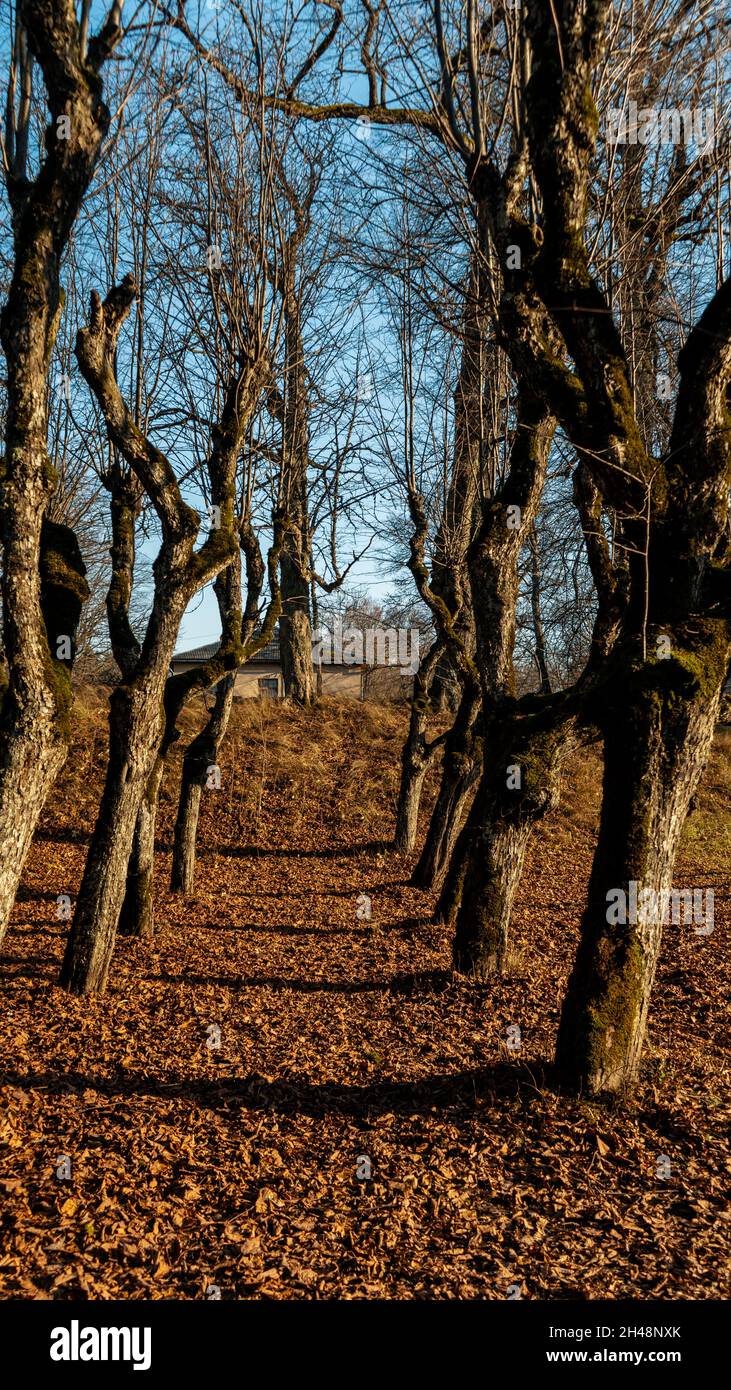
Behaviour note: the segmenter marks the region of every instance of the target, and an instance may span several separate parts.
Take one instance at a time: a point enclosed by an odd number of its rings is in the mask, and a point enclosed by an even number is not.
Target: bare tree
[[[60,281],[62,257],[95,168],[111,117],[102,99],[101,69],[122,38],[120,0],[114,0],[98,33],[89,38],[87,5],[80,25],[72,0],[20,0],[17,10],[7,94],[7,112],[2,154],[6,188],[12,217],[14,271],[0,321],[0,333],[7,366],[7,400],[2,491],[3,546],[3,642],[9,677],[3,698],[0,756],[0,837],[4,846],[0,876],[0,934],[4,933],[37,819],[67,754],[69,738],[70,674],[82,605],[88,594],[84,567],[75,533],[46,514],[57,481],[48,460],[48,372],[63,303]],[[32,71],[36,62],[42,74],[49,117],[44,150],[34,174],[31,170]]]
[[[236,543],[235,506],[235,470],[244,432],[257,392],[258,361],[240,358],[227,383],[222,410],[212,438],[211,473],[221,526],[211,532],[199,551],[193,550],[199,527],[199,516],[184,502],[176,475],[167,457],[136,426],[117,383],[114,364],[118,335],[135,297],[135,284],[129,277],[111,291],[104,302],[93,295],[90,325],[78,333],[77,352],[79,365],[102,410],[112,442],[154,506],[163,538],[154,569],[153,607],[141,649],[129,629],[124,601],[130,532],[134,523],[135,495],[120,486],[113,496],[116,540],[117,658],[124,678],[112,693],[110,712],[110,756],[98,817],[88,854],[61,974],[61,983],[75,993],[101,992],[106,984],[125,887],[127,869],[138,812],[156,760],[164,726],[163,693],[181,619],[191,596],[230,563]]]
[[[210,659],[188,672],[167,677],[164,692],[165,721],[160,745],[138,813],[119,925],[121,934],[150,937],[154,931],[153,880],[157,802],[169,750],[179,740],[178,717],[194,693],[216,687],[215,705],[206,726],[185,754],[172,869],[172,887],[192,888],[199,800],[228,724],[237,667],[268,641],[282,605],[276,566],[290,523],[285,520],[281,462],[274,478],[273,542],[268,561],[270,600],[263,626],[259,625],[259,603],[265,571],[253,518],[258,456],[251,446],[251,430],[261,401],[269,395],[281,309],[267,289],[272,267],[281,258],[281,235],[271,199],[278,150],[273,129],[260,121],[261,110],[234,108],[228,99],[217,103],[205,82],[195,101],[176,95],[188,141],[174,187],[162,201],[181,242],[205,240],[208,263],[203,292],[188,260],[168,256],[162,274],[172,298],[182,298],[194,327],[192,344],[176,354],[177,416],[193,430],[197,446],[206,398],[225,403],[227,384],[242,362],[248,363],[248,384],[238,404],[238,454],[213,448],[197,458],[195,470],[214,529],[221,524],[220,507],[215,500],[228,485],[228,472],[233,469],[235,551],[231,562],[217,575],[214,585],[221,621],[221,639]],[[247,600],[242,614],[240,550],[246,556]],[[191,351],[199,365],[194,376],[191,371]],[[213,440],[222,427],[213,426]]]

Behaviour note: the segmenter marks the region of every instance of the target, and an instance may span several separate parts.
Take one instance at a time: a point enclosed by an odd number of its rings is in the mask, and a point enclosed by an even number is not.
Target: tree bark
[[[459,834],[470,797],[479,780],[482,766],[482,742],[476,731],[480,707],[479,692],[465,685],[454,724],[447,736],[440,787],[430,821],[422,852],[411,879],[413,886],[428,890],[442,883]]]
[[[131,581],[130,560],[133,498],[119,499],[113,560],[122,569],[112,577],[108,599],[116,621],[110,625],[123,678],[110,699],[110,735],[107,773],[61,971],[60,983],[74,994],[88,994],[105,990],[125,890],[128,867],[139,810],[153,774],[166,724],[165,697],[167,677],[182,616],[192,595],[228,565],[237,551],[234,513],[235,465],[240,447],[242,420],[247,419],[251,391],[257,394],[256,374],[245,360],[228,383],[221,418],[214,430],[211,463],[215,504],[220,507],[221,528],[211,532],[200,550],[193,552],[200,518],[183,500],[174,470],[166,456],[146,438],[134,421],[121,394],[114,371],[117,337],[137,293],[130,276],[111,289],[104,302],[93,292],[90,325],[78,332],[76,348],[79,365],[103,412],[109,436],[151,500],[161,526],[162,543],[153,568],[155,587],[152,608],[141,650],[130,636],[125,594]]]
[[[474,622],[470,604],[466,555],[476,525],[475,509],[479,481],[485,487],[488,481],[480,476],[485,437],[484,401],[489,314],[487,308],[489,287],[486,224],[484,216],[478,216],[479,243],[472,251],[464,306],[459,374],[454,392],[454,441],[452,467],[442,516],[435,539],[431,579],[431,590],[455,617],[455,628],[470,656],[474,650]],[[458,711],[461,695],[460,670],[455,664],[453,651],[446,649],[434,673],[431,692],[432,707],[435,712]]]
[[[188,896],[192,896],[195,880],[197,834],[202,787],[199,770],[189,764],[186,753],[175,827],[175,835],[170,887],[172,892],[180,892]]]
[[[518,395],[517,421],[509,474],[496,495],[485,504],[482,523],[468,556],[477,641],[477,664],[481,681],[484,768],[468,819],[456,843],[453,859],[437,906],[436,920],[455,924],[453,959],[455,968],[482,980],[508,964],[508,932],[512,905],[531,828],[556,800],[562,744],[550,718],[546,722],[540,714],[540,696],[522,706],[515,700],[513,663],[518,587],[518,562],[523,539],[529,532],[540,500],[555,423],[542,401],[523,385]]]
[[[131,853],[128,866],[126,890],[120,915],[118,930],[121,935],[152,940],[155,932],[154,900],[153,896],[155,833],[159,793],[164,771],[164,759],[158,755],[138,810]]]
[[[285,697],[304,707],[312,705],[315,698],[315,682],[310,605],[311,544],[308,489],[310,404],[303,339],[301,288],[297,273],[300,254],[309,228],[309,207],[304,207],[294,198],[294,228],[283,249],[281,281],[285,326],[284,396],[280,401],[274,392],[270,392],[270,407],[280,419],[282,431],[283,495],[290,525],[282,550],[280,565],[282,609],[279,627],[279,639]],[[287,196],[292,199],[292,191],[287,188]]]
[[[4,848],[0,863],[0,944],[4,938],[22,872],[41,809],[67,756],[70,737],[70,715],[73,698],[70,675],[75,654],[75,639],[83,604],[88,594],[84,567],[75,534],[68,528],[44,519],[40,528],[40,562],[23,567],[9,557],[7,538],[4,581],[5,634],[11,677],[2,702],[2,741],[0,745],[0,842]],[[6,530],[14,534],[9,546],[17,551],[18,524],[25,515],[29,528],[36,523],[26,516],[26,501],[34,495],[30,488],[25,502],[12,508],[12,519]],[[28,643],[18,661],[18,642]],[[35,669],[38,678],[28,685]],[[67,653],[57,660],[55,652]]]
[[[509,930],[515,894],[520,881],[526,848],[537,822],[559,802],[561,765],[572,743],[573,719],[544,727],[540,714],[523,718],[510,711],[504,719],[494,718],[486,736],[490,751],[475,800],[476,814],[469,826],[462,849],[461,894],[447,904],[455,924],[453,959],[454,969],[482,980],[505,970],[510,965]]]
[[[111,695],[109,761],[99,811],[88,853],[59,982],[72,993],[89,994],[105,990],[126,885],[128,868],[139,807],[151,777],[162,732],[162,696],[167,662],[159,667],[155,679],[135,687],[118,686]]]
[[[194,890],[197,830],[201,797],[207,778],[207,768],[217,763],[219,748],[227,727],[233,702],[235,678],[232,674],[220,682],[216,688],[214,707],[205,726],[188,746],[183,761],[180,795],[174,833],[174,843],[171,876],[171,891],[191,895]]]
[[[430,708],[430,691],[435,671],[444,649],[443,641],[439,637],[429,651],[415,675],[411,703],[409,729],[401,754],[401,774],[397,806],[394,845],[398,853],[407,854],[414,850],[418,829],[418,817],[421,792],[425,775],[438,750],[444,742],[444,737],[438,737],[429,742],[426,737],[426,727]]]
[[[297,541],[290,536],[281,558],[281,577],[282,611],[279,624],[279,639],[285,697],[304,707],[311,706],[315,697],[315,684],[309,599],[309,584],[302,557],[297,552]]]
[[[534,520],[529,533],[530,568],[531,588],[531,611],[535,645],[535,657],[538,670],[541,694],[551,694],[551,684],[548,668],[545,636],[541,608],[541,574],[539,540]]]
[[[44,520],[56,478],[47,453],[48,410],[47,374],[62,308],[59,264],[92,176],[109,123],[98,72],[122,33],[112,17],[93,41],[85,62],[80,57],[78,28],[72,7],[58,0],[22,0],[18,6],[16,54],[29,50],[42,70],[50,112],[62,110],[69,118],[69,139],[59,140],[52,122],[47,129],[41,168],[33,182],[27,177],[28,116],[15,111],[11,95],[7,107],[5,180],[12,214],[13,270],[7,299],[0,317],[0,337],[7,364],[5,455],[1,465],[3,553],[3,646],[9,672],[0,718],[0,941],[5,933],[31,839],[46,798],[66,758],[70,739],[71,673],[81,606],[88,594],[84,569],[73,532]],[[30,57],[25,56],[20,84],[31,81]]]
[[[670,890],[676,852],[689,805],[708,758],[729,654],[728,634],[720,633],[710,652],[693,654],[692,665],[701,660],[706,670],[694,693],[688,690],[688,661],[662,673],[666,681],[650,686],[641,668],[623,681],[606,716],[602,814],[579,947],[562,1009],[556,1052],[557,1073],[562,1083],[573,1090],[590,1094],[621,1091],[636,1081],[647,1027],[649,1004],[662,937],[662,912],[646,914],[655,920],[615,922],[612,907],[619,889],[627,895],[627,918],[630,914],[630,883],[659,895]],[[656,664],[671,668],[671,661]]]
[[[466,874],[473,849],[478,839],[482,822],[483,812],[480,795],[484,795],[482,779],[480,779],[464,824],[456,837],[454,846],[434,912],[433,919],[434,924],[448,926],[454,928],[461,901]]]
[[[394,847],[399,854],[410,854],[415,846],[418,829],[418,819],[421,791],[428,766],[428,761],[418,742],[407,739],[402,754],[402,776],[397,807]]]

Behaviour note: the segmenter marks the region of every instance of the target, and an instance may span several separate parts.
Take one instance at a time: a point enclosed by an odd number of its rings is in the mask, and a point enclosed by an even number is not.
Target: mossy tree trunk
[[[530,0],[525,19],[535,58],[526,104],[531,161],[543,202],[544,227],[534,283],[574,364],[556,374],[532,327],[523,332],[518,347],[525,367],[541,373],[559,418],[603,500],[619,517],[627,556],[627,597],[604,702],[593,692],[594,716],[605,743],[604,802],[580,944],[561,1018],[557,1053],[558,1075],[574,1091],[619,1091],[637,1077],[662,929],[655,897],[641,922],[617,919],[606,894],[635,891],[658,895],[669,890],[681,828],[710,746],[718,703],[731,651],[731,582],[729,578],[729,489],[731,478],[731,277],[721,283],[677,355],[678,381],[670,441],[659,459],[649,455],[637,412],[630,365],[610,305],[591,273],[587,245],[591,163],[598,127],[590,80],[607,42],[601,9],[574,7],[557,23],[546,7]],[[661,255],[669,254],[666,230]]]
[[[102,100],[101,68],[122,34],[111,18],[85,51],[73,7],[64,0],[19,0],[5,128],[5,179],[12,219],[13,261],[8,295],[0,319],[0,338],[7,362],[5,450],[1,468],[3,555],[3,645],[8,674],[0,718],[0,940],[5,933],[31,839],[47,796],[67,756],[70,734],[71,674],[81,605],[88,593],[78,546],[72,532],[44,521],[56,479],[47,452],[48,411],[47,376],[63,303],[59,277],[63,253],[90,182],[109,123],[109,113]],[[35,59],[42,73],[50,116],[38,175],[31,179],[27,168],[31,119],[32,64]],[[55,120],[60,113],[68,118],[69,138],[60,139]]]
[[[730,649],[727,635],[725,656],[716,648],[715,659],[705,660],[707,679],[697,684],[680,661],[658,662],[656,682],[641,667],[622,681],[605,713],[604,776],[601,821],[578,950],[561,1013],[556,1056],[558,1077],[573,1090],[593,1094],[622,1091],[636,1081],[647,1028],[649,1004],[663,933],[661,894],[669,893],[681,830],[712,744],[718,706]],[[617,911],[618,892],[624,892],[627,912]],[[640,895],[640,910],[633,914],[630,903]],[[692,932],[691,924],[681,925],[681,930]],[[647,892],[658,896],[643,900],[642,895]]]

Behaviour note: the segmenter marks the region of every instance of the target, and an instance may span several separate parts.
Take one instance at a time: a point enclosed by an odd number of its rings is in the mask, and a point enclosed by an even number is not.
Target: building
[[[238,669],[234,692],[235,699],[258,698],[282,699],[284,694],[284,689],[278,632],[272,640]],[[365,693],[366,665],[337,662],[324,657],[321,664],[323,695],[335,698],[363,700]],[[171,664],[172,674],[182,673],[209,660],[216,652],[219,644],[215,642],[175,654]]]

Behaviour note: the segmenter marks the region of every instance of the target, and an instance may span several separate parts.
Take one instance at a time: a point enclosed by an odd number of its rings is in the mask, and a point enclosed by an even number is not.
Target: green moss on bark
[[[587,1075],[593,1078],[596,1089],[601,1090],[605,1078],[611,1081],[618,1073],[624,1070],[635,1032],[637,1018],[642,1002],[644,953],[637,935],[617,946],[606,943],[607,951],[611,950],[611,960],[607,962],[604,992],[589,1008],[587,1019],[587,1039],[580,1052],[585,1061]]]

